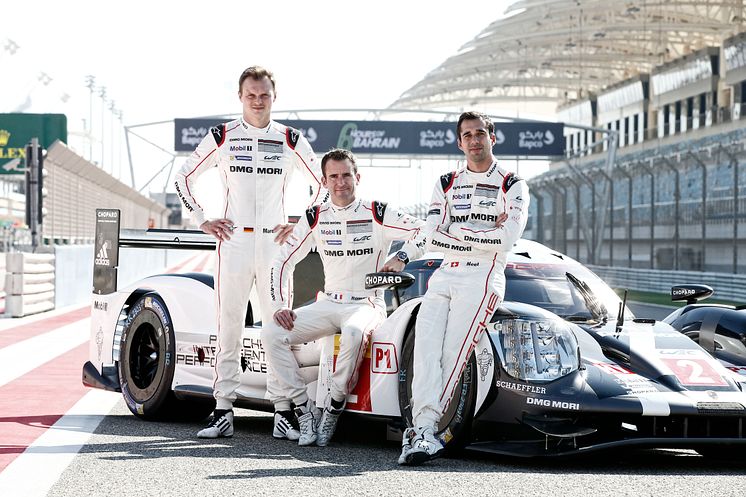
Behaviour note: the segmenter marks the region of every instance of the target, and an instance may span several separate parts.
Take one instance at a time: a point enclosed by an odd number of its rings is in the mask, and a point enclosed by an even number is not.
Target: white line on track
[[[28,339],[0,349],[0,364],[4,364],[0,372],[0,387],[66,352],[82,344],[88,340],[90,335],[90,318],[86,318],[46,333]]]
[[[92,390],[87,393],[61,418],[38,438],[19,456],[0,473],[0,496],[23,496],[28,497],[45,496],[90,437],[99,424],[121,398],[120,394],[99,390]]]

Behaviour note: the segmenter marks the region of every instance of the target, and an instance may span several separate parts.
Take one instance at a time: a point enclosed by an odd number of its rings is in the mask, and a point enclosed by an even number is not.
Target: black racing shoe
[[[215,409],[213,416],[207,427],[199,431],[197,435],[200,438],[209,438],[232,437],[234,431],[233,426],[233,422],[234,414],[232,409],[224,410]]]
[[[287,439],[292,441],[296,441],[300,438],[301,434],[298,428],[298,422],[293,411],[287,410],[289,411],[278,411],[274,413],[274,422],[273,437],[277,439]]]

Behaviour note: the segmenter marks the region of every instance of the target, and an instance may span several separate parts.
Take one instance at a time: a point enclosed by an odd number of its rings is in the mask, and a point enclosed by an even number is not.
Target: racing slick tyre
[[[476,395],[476,384],[474,380],[476,369],[476,360],[472,353],[456,388],[448,408],[441,418],[437,431],[436,436],[442,440],[447,454],[457,452],[465,446],[470,439],[471,425],[475,407]],[[402,355],[401,368],[399,372],[399,401],[401,413],[408,426],[412,426],[412,381],[414,369],[413,363],[414,359],[415,328],[414,321],[409,325],[402,349]]]
[[[171,319],[166,306],[161,297],[155,293],[148,293],[139,298],[129,311],[121,336],[120,357],[118,364],[121,391],[128,407],[135,416],[148,420],[180,419],[191,420],[204,419],[213,409],[215,403],[179,401],[171,390],[175,367],[175,337]]]

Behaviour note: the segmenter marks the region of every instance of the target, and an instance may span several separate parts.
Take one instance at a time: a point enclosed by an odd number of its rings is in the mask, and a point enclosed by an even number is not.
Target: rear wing
[[[94,247],[93,293],[100,295],[114,293],[117,289],[117,273],[119,261],[119,247],[192,250],[214,250],[216,246],[214,237],[198,230],[178,230],[156,229],[143,230],[127,229],[120,230],[120,223],[121,213],[119,209],[96,209],[96,229]]]
[[[140,230],[130,229],[124,229],[119,231],[118,247],[151,248],[173,249],[188,250],[214,250],[216,246],[215,237],[198,230],[179,230],[157,229]]]

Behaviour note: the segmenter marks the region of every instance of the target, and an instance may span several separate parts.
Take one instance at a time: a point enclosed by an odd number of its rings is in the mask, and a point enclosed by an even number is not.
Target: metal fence
[[[688,284],[705,284],[711,286],[714,290],[713,298],[728,300],[746,303],[746,275],[722,273],[689,271],[674,271],[626,268],[619,268],[604,266],[598,266],[590,265],[589,268],[612,287],[633,290],[660,293],[670,293],[671,287],[675,285]]]

